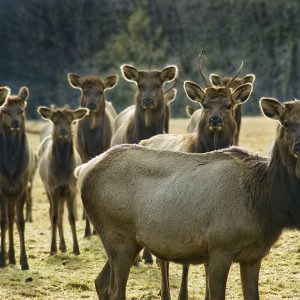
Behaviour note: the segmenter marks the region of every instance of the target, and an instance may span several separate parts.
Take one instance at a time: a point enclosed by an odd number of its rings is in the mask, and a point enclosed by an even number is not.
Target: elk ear
[[[177,93],[177,89],[175,88],[173,88],[166,93],[164,95],[165,104],[167,105],[174,101],[176,97]]]
[[[232,96],[234,101],[236,105],[239,104],[241,104],[247,101],[249,98],[251,94],[253,89],[252,84],[248,83],[241,85],[233,91]]]
[[[51,120],[52,114],[52,110],[50,108],[43,106],[39,106],[37,110],[38,112],[44,119]]]
[[[139,72],[137,69],[130,65],[123,65],[120,67],[121,71],[121,72],[125,80],[133,82],[138,82],[140,77]]]
[[[20,96],[22,100],[26,101],[29,95],[29,91],[27,87],[21,87],[19,91],[19,98]]]
[[[219,75],[213,73],[211,74],[210,75],[209,79],[212,84],[217,87],[224,86],[224,83],[222,79]]]
[[[73,115],[73,120],[77,120],[81,119],[87,115],[88,115],[89,111],[88,109],[84,108],[80,108],[78,109],[74,111],[73,110],[72,117]]]
[[[104,87],[104,90],[106,90],[114,88],[118,81],[119,77],[118,75],[113,75],[111,76],[107,76],[104,81],[103,83]]]
[[[68,80],[70,84],[73,88],[81,89],[82,83],[82,79],[79,75],[72,73],[68,73]]]
[[[170,65],[162,70],[160,74],[160,78],[163,84],[164,83],[169,82],[173,80],[177,77],[178,71],[178,70],[177,66],[173,65]]]
[[[285,108],[284,107],[277,99],[271,98],[266,98],[264,97],[260,99],[260,106],[261,110],[266,117],[276,120],[281,120],[282,117],[284,113]]]
[[[191,101],[198,102],[201,104],[204,102],[206,96],[204,90],[195,83],[190,81],[185,81],[184,84],[184,89],[186,94]]]
[[[242,84],[247,83],[254,83],[254,82],[256,78],[254,74],[247,74],[242,80]]]
[[[185,107],[185,110],[188,117],[191,117],[195,111],[196,110],[192,107],[188,105]]]
[[[10,89],[7,87],[0,87],[0,106],[2,106],[5,101],[10,93]]]

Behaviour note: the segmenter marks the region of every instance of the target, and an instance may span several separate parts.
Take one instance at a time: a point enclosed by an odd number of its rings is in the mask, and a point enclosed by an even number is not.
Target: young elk
[[[200,86],[190,81],[185,81],[184,86],[185,91],[190,100],[200,103],[203,109],[201,114],[196,133],[188,133],[183,135],[175,134],[158,135],[146,140],[141,141],[140,145],[155,149],[165,149],[175,151],[194,153],[202,153],[224,148],[235,145],[236,140],[237,126],[235,116],[235,111],[238,106],[246,102],[250,96],[252,91],[252,84],[248,83],[240,85],[234,91],[229,87],[213,87],[207,83],[209,82],[205,77],[205,82],[207,87],[203,90]],[[168,279],[168,263],[161,263],[162,279],[162,291],[163,297],[170,298]],[[182,281],[179,299],[184,300],[188,299],[187,283],[188,277],[188,267],[187,265],[183,267]]]
[[[112,145],[124,143],[137,143],[141,140],[155,135],[160,133],[164,133],[167,128],[168,131],[168,125],[166,125],[166,121],[169,116],[168,104],[169,98],[164,96],[163,85],[167,82],[173,81],[177,76],[177,66],[169,66],[160,71],[140,71],[129,65],[122,65],[121,69],[123,77],[128,81],[133,82],[137,85],[138,89],[135,99],[135,104],[134,109],[127,109],[118,116],[116,120],[117,126],[117,130],[112,139]]]
[[[92,76],[82,77],[73,73],[68,73],[68,79],[71,86],[81,91],[81,106],[89,109],[89,115],[75,124],[75,145],[83,163],[87,161],[103,152],[109,148],[114,129],[114,120],[117,115],[111,103],[105,100],[105,91],[106,91],[115,87],[118,81],[118,75],[107,76],[103,81],[100,77]],[[87,217],[86,219],[85,237],[89,237],[91,233],[90,223]]]
[[[0,267],[6,266],[6,233],[8,228],[9,244],[8,255],[9,263],[15,264],[14,235],[13,228],[16,213],[16,222],[20,240],[20,264],[23,271],[29,269],[28,261],[25,248],[25,222],[23,209],[27,198],[29,182],[36,166],[36,158],[34,153],[29,145],[25,131],[25,110],[29,93],[27,88],[23,87],[19,90],[19,94],[15,96],[10,95],[10,90],[6,87],[0,87],[0,102],[4,103],[0,108],[0,200],[1,222],[1,240],[0,263]]]
[[[225,87],[227,86],[235,89],[242,84],[249,83],[253,84],[255,80],[255,74],[248,74],[242,78],[238,77],[232,78],[234,77],[221,77],[216,74],[210,74],[210,81],[214,87]],[[196,132],[200,117],[202,112],[202,108],[195,110],[189,106],[185,108],[190,119],[187,126],[187,132]],[[242,114],[241,110],[241,106],[237,106],[235,110],[235,119],[237,126],[235,145],[238,145],[240,131],[241,123],[241,118]]]
[[[69,216],[69,222],[72,230],[73,240],[73,250],[74,254],[79,255],[80,253],[77,239],[75,223],[75,205],[74,205],[76,194],[76,180],[73,173],[76,166],[81,164],[80,156],[75,149],[73,144],[72,129],[72,125],[73,121],[82,119],[89,111],[85,108],[81,108],[74,111],[67,107],[59,108],[52,106],[51,108],[43,107],[38,107],[38,112],[46,119],[52,121],[53,124],[51,136],[46,137],[41,144],[39,150],[39,172],[47,194],[50,204],[51,231],[52,235],[50,253],[51,256],[57,252],[56,236],[58,227],[60,239],[59,249],[63,252],[67,251],[63,233],[63,221],[64,205],[66,200]]]
[[[268,253],[284,229],[300,229],[300,100],[281,103],[274,99],[262,98],[260,104],[264,115],[279,122],[276,137],[270,158],[261,157],[235,147],[198,155],[149,149],[135,145],[123,145],[114,148],[75,170],[81,192],[81,197],[93,224],[99,231],[102,242],[108,257],[108,261],[95,281],[96,288],[99,299],[126,299],[126,286],[132,262],[142,247],[146,247],[160,259],[185,264],[206,264],[207,268],[209,299],[224,300],[228,274],[232,263],[237,262],[240,266],[243,295],[245,300],[259,300],[259,274],[262,260]]]

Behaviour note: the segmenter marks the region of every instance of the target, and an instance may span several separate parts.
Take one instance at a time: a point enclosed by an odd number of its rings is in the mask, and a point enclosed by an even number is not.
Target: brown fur
[[[64,205],[66,200],[69,214],[69,222],[72,230],[73,240],[73,252],[77,255],[80,253],[77,239],[75,223],[76,219],[75,205],[76,197],[76,181],[73,173],[76,166],[82,163],[79,156],[73,145],[72,128],[72,121],[83,118],[89,111],[85,108],[77,109],[75,112],[68,107],[59,108],[52,106],[51,109],[44,107],[40,107],[38,111],[44,118],[52,121],[53,123],[51,135],[45,138],[42,142],[39,149],[39,173],[46,191],[50,206],[51,232],[52,236],[50,252],[51,256],[57,252],[56,238],[57,232],[57,226],[59,230],[60,242],[59,248],[63,252],[67,251],[63,231],[63,219]]]
[[[94,76],[89,76],[83,77],[69,72],[68,77],[70,85],[75,88],[80,89],[81,93],[81,100],[80,102],[81,106],[89,109],[89,115],[75,124],[75,146],[81,158],[82,162],[86,162],[92,158],[108,149],[110,146],[111,140],[113,133],[113,124],[116,114],[112,104],[106,101],[104,93],[108,90],[114,88],[118,81],[118,75],[107,76],[103,81],[100,77]],[[89,237],[91,234],[90,224],[86,217],[86,222],[85,237]]]
[[[28,143],[25,131],[25,113],[24,113],[29,92],[27,88],[23,86],[17,96],[7,96],[3,104],[0,109],[0,189],[1,223],[1,240],[0,263],[0,267],[6,266],[6,233],[8,228],[9,240],[8,256],[10,264],[16,264],[13,237],[13,227],[16,212],[16,222],[20,239],[20,263],[23,270],[29,269],[25,246],[25,222],[23,209],[27,197],[29,182],[33,175],[36,164],[36,158],[31,148]]]
[[[168,122],[169,116],[168,97],[164,98],[164,93],[162,88],[165,83],[174,80],[177,76],[177,67],[173,66],[169,66],[160,71],[140,71],[129,65],[122,65],[121,69],[123,77],[127,80],[133,82],[139,87],[135,97],[135,109],[133,113],[128,114],[124,120],[123,124],[119,127],[112,140],[112,145],[124,143],[137,143],[142,139],[148,138],[154,135],[168,131]]]
[[[193,153],[202,153],[224,148],[228,147],[235,144],[237,127],[235,119],[235,107],[246,101],[249,97],[252,91],[252,84],[247,84],[241,85],[234,92],[231,88],[225,87],[209,87],[203,90],[193,82],[186,81],[184,87],[187,95],[191,100],[200,102],[203,108],[198,125],[197,133],[190,133],[183,135],[169,135],[159,135],[148,140],[141,141],[141,145],[156,149],[165,149]],[[180,292],[180,299],[188,299],[187,286],[188,266],[184,266],[182,281]],[[168,272],[168,263],[161,263],[163,282],[162,291],[168,294],[168,278],[164,278]],[[216,115],[221,121],[221,128],[211,129],[211,123],[210,119]]]
[[[126,296],[126,285],[131,265],[137,253],[142,247],[146,247],[160,259],[186,264],[192,263],[196,264],[205,263],[207,268],[210,299],[224,300],[228,273],[232,262],[239,262],[244,299],[259,300],[258,286],[260,269],[262,260],[285,228],[300,230],[300,174],[299,170],[300,148],[300,101],[294,101],[282,104],[273,99],[262,98],[260,102],[263,113],[270,118],[279,121],[276,138],[270,159],[251,154],[239,148],[230,148],[202,154],[189,154],[148,149],[132,145],[125,145],[114,148],[75,171],[78,176],[83,203],[90,214],[92,223],[99,229],[99,234],[108,257],[108,261],[95,281],[98,298],[124,300]],[[170,299],[169,295],[162,294],[162,299]],[[123,188],[130,185],[130,189]]]

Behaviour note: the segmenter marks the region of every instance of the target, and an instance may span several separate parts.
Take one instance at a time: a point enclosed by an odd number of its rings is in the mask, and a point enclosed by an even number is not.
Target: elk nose
[[[19,122],[17,120],[13,120],[11,124],[11,128],[14,129],[18,129],[20,126]]]
[[[294,146],[294,150],[293,148],[295,154],[299,155],[300,153],[300,143],[296,143]]]
[[[59,130],[59,135],[62,136],[67,136],[67,130],[63,128]]]
[[[209,118],[209,124],[213,126],[217,126],[221,124],[222,123],[222,119],[218,116],[213,116]]]
[[[154,105],[154,102],[153,98],[144,98],[143,101],[143,105],[145,108],[150,107]]]
[[[88,109],[92,110],[96,109],[96,104],[94,103],[90,103],[87,105]]]

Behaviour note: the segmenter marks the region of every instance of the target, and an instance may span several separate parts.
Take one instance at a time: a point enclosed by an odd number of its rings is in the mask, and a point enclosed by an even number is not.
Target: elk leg
[[[131,267],[136,256],[141,249],[142,248],[133,242],[129,244],[128,242],[124,243],[118,243],[117,239],[115,244],[114,242],[113,249],[114,257],[111,263],[113,267],[114,280],[113,283],[111,282],[109,294],[110,294],[112,300],[126,300],[126,286],[130,270]]]
[[[14,232],[13,232],[15,213],[15,201],[12,199],[11,198],[9,202],[8,200],[8,226],[9,244],[9,248],[8,252],[9,262],[11,264],[16,264],[15,254],[14,245]]]
[[[28,185],[27,191],[26,208],[26,222],[32,222],[32,194],[31,196],[32,192],[32,182],[29,182]]]
[[[24,211],[23,211],[27,195],[26,191],[18,200],[16,203],[16,222],[19,234],[20,244],[20,263],[22,270],[28,270],[29,268],[27,256],[25,246],[25,224]]]
[[[76,217],[74,207],[75,196],[74,194],[67,197],[68,216],[69,222],[71,227],[73,239],[73,251],[75,255],[79,255],[80,253],[77,237],[76,230]]]
[[[259,273],[261,264],[261,260],[259,259],[254,262],[250,263],[240,263],[240,267],[242,286],[244,297],[245,300],[259,300],[259,292],[258,287]]]
[[[229,271],[231,263],[231,257],[221,252],[215,252],[217,251],[209,253],[208,278],[209,276],[209,289],[210,299],[217,300],[225,300],[225,296],[226,284]]]
[[[97,277],[95,281],[95,285],[97,294],[99,299],[104,300],[109,300],[108,289],[110,281],[110,277],[111,269],[108,261],[107,261],[102,270]]]
[[[205,269],[205,278],[206,282],[205,293],[205,300],[210,300],[209,293],[209,278],[208,273],[209,275],[208,269],[209,267],[207,262],[205,265],[204,263]]]
[[[89,219],[86,213],[86,219],[85,217],[86,221],[85,232],[84,238],[87,238],[91,236],[91,228]]]
[[[180,290],[178,300],[188,300],[188,279],[189,265],[183,265],[182,270],[182,278]]]
[[[64,199],[60,199],[62,200],[59,203],[59,207],[58,224],[58,228],[60,241],[59,248],[61,252],[66,252],[66,245],[64,237],[63,227],[63,223],[64,207]]]
[[[144,247],[143,253],[143,257],[142,257],[144,260],[146,264],[151,264],[152,266],[153,262],[153,259],[151,254],[149,250],[145,248]]]
[[[50,255],[54,255],[57,251],[57,247],[56,240],[57,235],[58,217],[58,202],[56,198],[51,195],[51,240]]]
[[[6,263],[6,234],[8,226],[8,204],[7,199],[2,198],[0,199],[1,211],[1,242],[0,261],[0,268],[1,268],[5,267]]]
[[[170,300],[171,298],[170,294],[169,281],[169,262],[161,260],[159,260],[159,262],[161,273],[161,289],[160,293],[161,297],[162,300]]]

